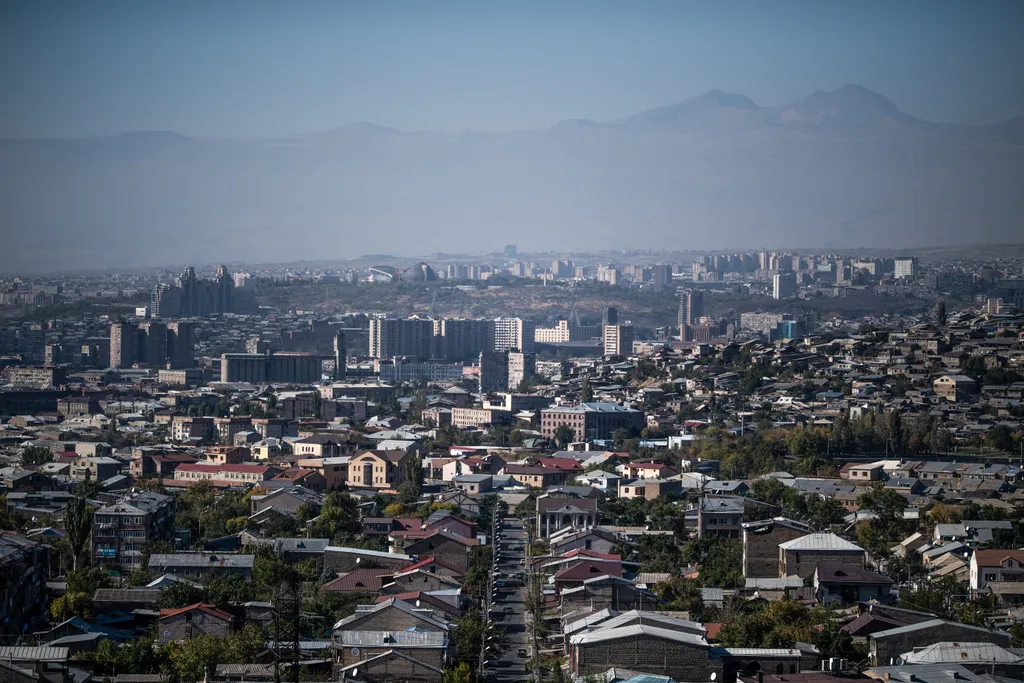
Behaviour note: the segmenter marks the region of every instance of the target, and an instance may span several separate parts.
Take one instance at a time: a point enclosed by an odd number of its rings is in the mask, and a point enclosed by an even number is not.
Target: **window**
[[[986,573],[985,575],[985,579],[983,580],[990,581],[996,581],[997,579],[997,574],[993,573]]]

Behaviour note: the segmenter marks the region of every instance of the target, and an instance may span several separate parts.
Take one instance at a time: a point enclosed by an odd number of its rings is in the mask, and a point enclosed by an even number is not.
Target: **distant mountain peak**
[[[816,91],[806,97],[779,109],[771,121],[775,125],[826,130],[845,133],[866,133],[885,128],[922,128],[927,124],[902,111],[888,98],[861,85],[848,84],[832,91]]]
[[[716,89],[712,89],[700,96],[690,99],[696,101],[701,100],[715,103],[724,107],[728,107],[754,110],[759,109],[758,105],[745,95],[735,93],[731,93]]]

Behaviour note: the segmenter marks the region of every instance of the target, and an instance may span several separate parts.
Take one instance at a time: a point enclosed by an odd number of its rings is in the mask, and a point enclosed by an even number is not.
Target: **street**
[[[501,681],[522,681],[528,678],[527,665],[530,657],[521,655],[521,651],[530,652],[530,645],[524,617],[524,588],[521,576],[524,571],[525,544],[526,538],[521,519],[506,516],[503,521],[498,545],[501,551],[497,574],[494,578],[496,585],[496,596],[491,609],[491,616],[495,624],[507,632],[510,640],[509,648],[500,658],[497,666],[488,669],[488,680]],[[505,581],[513,581],[513,586],[500,586]],[[511,607],[511,614],[505,611]]]

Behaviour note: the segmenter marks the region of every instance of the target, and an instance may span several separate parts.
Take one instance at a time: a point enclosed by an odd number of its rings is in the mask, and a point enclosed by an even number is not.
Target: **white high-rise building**
[[[773,298],[778,299],[787,299],[796,296],[796,280],[795,275],[791,272],[785,273],[776,273],[773,277]]]
[[[533,355],[534,351],[535,327],[533,323],[519,318],[495,318],[494,323],[494,351],[501,351],[518,350],[524,353]]]
[[[918,259],[915,257],[894,258],[894,274],[897,279],[912,279],[917,276],[918,264]]]

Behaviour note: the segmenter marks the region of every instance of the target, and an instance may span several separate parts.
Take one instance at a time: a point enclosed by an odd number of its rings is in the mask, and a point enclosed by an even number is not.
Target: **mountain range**
[[[490,133],[405,132],[362,122],[310,135],[270,138],[199,138],[158,131],[76,139],[0,139],[0,203],[6,249],[0,251],[0,270],[11,272],[229,261],[274,262],[311,258],[348,258],[372,251],[408,255],[440,251],[488,251],[510,242],[530,250],[598,250],[610,248],[733,249],[741,247],[900,248],[1021,241],[1024,195],[1024,116],[985,127],[931,123],[904,113],[887,98],[857,85],[816,93],[782,107],[761,107],[743,95],[715,91],[616,121],[567,120],[543,129]]]

